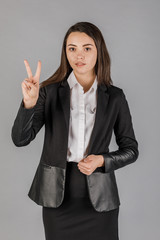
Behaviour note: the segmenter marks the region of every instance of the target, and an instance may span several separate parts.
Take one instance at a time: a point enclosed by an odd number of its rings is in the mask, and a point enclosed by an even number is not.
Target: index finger
[[[41,61],[39,60],[37,65],[36,74],[35,72],[35,77],[39,79],[40,78],[41,68]]]
[[[24,62],[27,72],[29,78],[33,77],[32,76],[32,72],[29,65],[28,61],[25,59]]]

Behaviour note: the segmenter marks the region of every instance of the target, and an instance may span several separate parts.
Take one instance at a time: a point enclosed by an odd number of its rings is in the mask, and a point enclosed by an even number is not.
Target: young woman
[[[118,240],[118,221],[119,207],[120,203],[116,180],[114,171],[136,161],[139,155],[138,144],[133,130],[132,119],[127,101],[124,93],[122,89],[114,86],[110,76],[110,58],[101,32],[96,26],[88,22],[79,22],[69,28],[64,38],[60,65],[56,72],[48,79],[39,84],[41,68],[41,61],[38,61],[37,71],[34,77],[27,60],[24,61],[28,76],[22,83],[23,98],[12,128],[12,138],[15,145],[20,147],[28,144],[34,139],[41,128],[45,124],[45,132],[43,149],[40,161],[38,166],[30,189],[28,195],[33,201],[42,206],[42,213],[46,240],[62,240],[67,239],[86,240],[90,239],[94,240]],[[109,146],[113,130],[115,134],[118,150],[110,152]]]

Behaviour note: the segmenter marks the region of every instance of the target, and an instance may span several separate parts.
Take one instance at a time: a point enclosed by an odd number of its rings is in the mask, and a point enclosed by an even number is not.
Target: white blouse
[[[81,160],[85,157],[87,156],[87,151],[91,134],[95,120],[96,109],[97,105],[97,75],[94,82],[90,88],[85,94],[82,86],[81,86],[77,80],[73,71],[72,71],[69,76],[67,80],[70,87],[70,112],[69,133],[68,142],[67,161],[79,162]]]

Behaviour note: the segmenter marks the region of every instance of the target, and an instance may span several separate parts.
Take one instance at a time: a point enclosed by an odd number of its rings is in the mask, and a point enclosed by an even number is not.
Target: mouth
[[[87,64],[81,62],[77,62],[75,65],[78,67],[82,67],[83,66]]]

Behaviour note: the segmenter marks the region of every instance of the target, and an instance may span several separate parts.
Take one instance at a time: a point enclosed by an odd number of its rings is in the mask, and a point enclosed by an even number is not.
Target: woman
[[[38,62],[37,70],[35,76],[33,76],[27,60],[24,61],[28,76],[22,83],[23,100],[22,101],[12,129],[12,139],[16,146],[24,146],[30,143],[34,138],[43,125],[45,125],[45,134],[43,150],[39,164],[28,195],[33,201],[42,206],[43,220],[46,240],[77,239],[75,240],[101,239],[118,240],[118,218],[120,201],[114,171],[136,161],[139,155],[138,146],[133,129],[131,116],[128,104],[122,89],[114,86],[110,76],[110,58],[101,32],[96,26],[88,22],[79,22],[70,27],[65,36],[62,48],[61,63],[56,72],[48,79],[39,84],[41,68],[41,61]],[[118,151],[109,152],[109,145],[113,130],[115,134],[117,144],[119,147]]]

